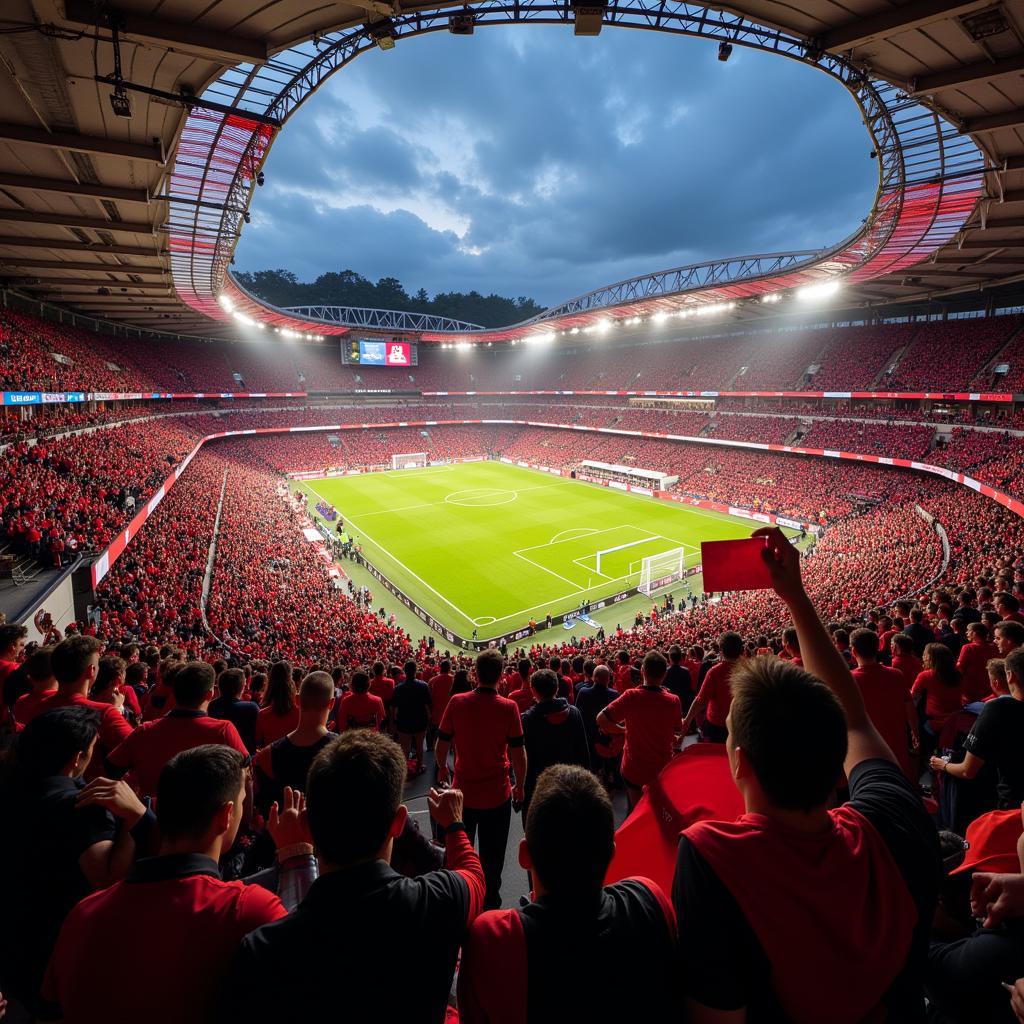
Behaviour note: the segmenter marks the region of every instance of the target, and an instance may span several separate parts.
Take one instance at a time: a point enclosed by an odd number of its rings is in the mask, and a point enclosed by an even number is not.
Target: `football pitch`
[[[687,567],[700,562],[700,541],[747,537],[756,523],[671,502],[666,502],[499,462],[478,462],[294,482],[291,487],[307,493],[311,515],[319,498],[335,506],[368,561],[436,619],[467,639],[476,630],[481,641],[523,627],[531,618],[542,620],[635,586],[639,582],[642,559],[682,547]]]

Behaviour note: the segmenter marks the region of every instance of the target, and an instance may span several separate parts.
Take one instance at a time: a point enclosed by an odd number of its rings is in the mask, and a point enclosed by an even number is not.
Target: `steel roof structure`
[[[771,298],[790,289],[843,279],[845,308],[947,300],[1024,280],[1024,0],[999,3],[916,0],[905,2],[804,0],[798,7],[771,0],[739,0],[726,11],[670,0],[617,0],[577,10],[569,0],[494,0],[456,5],[278,0],[4,0],[0,25],[0,275],[23,292],[128,327],[210,337],[234,337],[247,321],[303,337],[341,334],[355,327],[415,333],[428,342],[459,338],[501,341],[649,315],[666,316],[740,302],[743,317],[771,313]],[[822,252],[743,257],[647,274],[576,297],[523,324],[484,333],[467,324],[407,320],[393,311],[277,310],[244,292],[228,274],[269,147],[305,98],[326,79],[371,46],[389,48],[415,35],[514,24],[562,24],[590,31],[629,27],[754,47],[811,65],[845,85],[859,108],[879,165],[879,191],[860,231]]]

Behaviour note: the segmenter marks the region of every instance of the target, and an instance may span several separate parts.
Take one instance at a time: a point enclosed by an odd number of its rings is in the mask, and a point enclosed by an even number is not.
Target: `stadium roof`
[[[573,23],[572,6],[551,0],[439,7],[368,0],[361,4],[283,0],[61,0],[4,0],[0,25],[0,276],[24,292],[101,319],[168,332],[233,338],[246,315],[282,330],[308,334],[343,333],[347,327],[263,307],[235,287],[225,273],[265,154],[281,124],[323,79],[369,46],[392,44],[406,34],[451,29],[471,12],[476,25],[527,21]],[[1000,3],[913,0],[897,5],[871,0],[790,3],[740,0],[725,13],[681,3],[617,0],[605,9],[603,26],[630,25],[753,45],[814,63],[844,82],[861,104],[879,151],[880,183],[875,224],[821,256],[786,254],[730,260],[639,277],[570,300],[519,332],[593,322],[607,310],[619,317],[760,296],[776,280],[802,285],[841,272],[847,277],[844,306],[957,298],[981,289],[1024,281],[1024,0]],[[516,330],[489,334],[495,340],[516,337]]]

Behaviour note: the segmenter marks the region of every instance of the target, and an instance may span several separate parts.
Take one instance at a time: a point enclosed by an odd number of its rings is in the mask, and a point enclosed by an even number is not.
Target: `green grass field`
[[[482,640],[523,626],[532,617],[540,620],[638,584],[642,558],[684,546],[687,566],[698,562],[700,541],[748,536],[753,526],[749,521],[562,478],[498,462],[481,462],[294,483],[293,487],[311,495],[310,511],[319,497],[334,505],[361,544],[366,558],[429,613],[466,638],[476,629]],[[621,550],[603,556],[598,570],[597,552],[621,546]]]

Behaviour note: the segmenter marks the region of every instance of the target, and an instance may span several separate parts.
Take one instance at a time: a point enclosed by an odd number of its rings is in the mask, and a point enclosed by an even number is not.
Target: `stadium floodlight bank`
[[[418,453],[401,454],[391,455],[391,468],[394,470],[420,468],[428,466],[428,458],[427,453],[423,452]]]
[[[685,558],[685,549],[681,546],[662,553],[643,558],[641,569],[641,577],[637,588],[641,593],[650,594],[681,579],[686,575]]]

